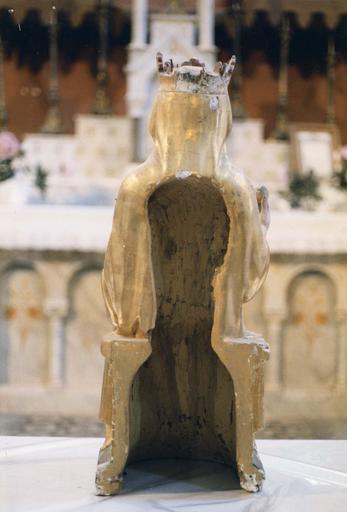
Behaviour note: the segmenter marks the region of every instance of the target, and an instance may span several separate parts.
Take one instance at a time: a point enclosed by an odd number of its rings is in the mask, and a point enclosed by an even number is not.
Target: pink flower
[[[343,146],[341,148],[341,156],[343,160],[347,160],[347,145]]]
[[[16,136],[12,132],[4,131],[0,133],[0,161],[13,158],[18,152],[20,148],[20,144]]]

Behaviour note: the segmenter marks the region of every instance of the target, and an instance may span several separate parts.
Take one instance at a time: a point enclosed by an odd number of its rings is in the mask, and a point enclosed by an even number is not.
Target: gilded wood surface
[[[104,297],[115,331],[102,345],[106,360],[101,415],[106,425],[106,440],[100,454],[97,476],[97,492],[104,495],[119,493],[123,470],[127,461],[160,457],[178,457],[217,460],[236,468],[243,488],[253,492],[260,488],[264,474],[254,447],[254,433],[262,424],[262,366],[268,355],[268,347],[262,339],[245,331],[242,322],[242,304],[253,297],[263,282],[268,268],[269,254],[265,234],[269,222],[266,190],[256,190],[240,171],[233,168],[226,153],[225,141],[231,126],[231,113],[227,88],[233,64],[217,65],[214,72],[208,72],[194,60],[176,68],[159,60],[161,85],[152,112],[150,128],[155,144],[153,152],[137,171],[124,181],[118,196],[111,237],[106,254],[103,276]]]

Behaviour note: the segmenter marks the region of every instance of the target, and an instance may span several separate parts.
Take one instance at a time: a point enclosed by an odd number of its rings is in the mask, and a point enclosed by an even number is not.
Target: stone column
[[[211,49],[214,45],[214,0],[199,0],[198,4],[199,26],[199,45],[201,49]]]
[[[132,0],[132,30],[131,47],[136,48],[140,48],[146,46],[147,38],[147,29],[148,7],[148,0]]]
[[[236,67],[233,75],[232,94],[232,107],[233,119],[238,120],[242,120],[246,118],[246,115],[242,100],[241,92],[242,88],[242,64],[241,53],[242,55],[241,46],[241,32],[243,16],[241,1],[233,1],[232,5],[232,9],[234,29],[234,37],[233,52],[236,57]]]
[[[267,379],[267,383],[271,391],[279,391],[282,385],[281,370],[281,335],[284,319],[284,315],[280,312],[276,312],[266,313],[267,333],[267,340],[270,346],[270,358],[266,369]]]
[[[338,328],[338,338],[337,361],[336,389],[340,390],[346,390],[347,386],[347,310],[342,312],[338,312],[337,316]]]
[[[67,300],[64,298],[52,298],[47,299],[44,305],[44,311],[47,317],[49,334],[49,359],[48,363],[49,375],[49,384],[56,386],[59,386],[63,384],[64,361],[64,322],[67,314],[68,308]]]

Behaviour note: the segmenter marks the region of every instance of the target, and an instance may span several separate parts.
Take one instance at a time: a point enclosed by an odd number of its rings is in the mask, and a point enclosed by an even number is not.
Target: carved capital
[[[47,317],[58,317],[62,318],[68,315],[68,302],[66,298],[52,297],[45,300],[43,307],[44,313]]]

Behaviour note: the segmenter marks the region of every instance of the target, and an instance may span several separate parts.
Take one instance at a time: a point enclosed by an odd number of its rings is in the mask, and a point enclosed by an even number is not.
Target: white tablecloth
[[[208,511],[237,512],[347,512],[347,441],[285,441],[259,440],[258,445],[267,476],[263,489],[259,494],[250,494],[240,489],[230,470],[221,465],[201,462],[175,461],[137,463],[127,469],[124,488],[121,495],[103,499],[94,495],[94,479],[98,449],[102,441],[98,439],[77,438],[0,437],[0,512],[62,512],[69,511],[92,512],[121,512],[151,510],[190,512]]]

